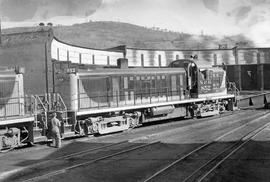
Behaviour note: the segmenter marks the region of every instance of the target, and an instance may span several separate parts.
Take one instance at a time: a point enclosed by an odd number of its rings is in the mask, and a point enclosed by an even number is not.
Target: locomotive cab
[[[193,60],[181,59],[172,62],[168,67],[184,68],[186,72],[187,78],[187,89],[190,94],[190,99],[202,99],[202,101],[194,103],[190,110],[197,116],[202,117],[214,115],[220,112],[226,110],[223,108],[228,107],[228,101],[232,101],[226,98],[234,98],[234,95],[228,95],[227,91],[226,82],[226,72],[221,68],[213,67],[206,62],[202,60],[198,61],[196,65]]]
[[[180,59],[182,60],[177,60],[172,62],[169,66],[169,67],[173,67],[184,68],[186,70],[187,74],[186,80],[187,84],[187,89],[189,93],[191,98],[197,98],[198,96],[198,81],[197,83],[198,78],[198,74],[199,70],[196,64],[191,60],[185,59]]]

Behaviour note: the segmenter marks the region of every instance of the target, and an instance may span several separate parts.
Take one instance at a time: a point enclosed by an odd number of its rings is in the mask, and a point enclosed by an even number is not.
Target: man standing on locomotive
[[[52,114],[53,116],[49,123],[48,124],[49,136],[52,137],[53,141],[54,144],[55,142],[55,147],[57,148],[61,147],[61,136],[60,132],[61,122],[56,118],[57,116],[56,112],[55,112]]]

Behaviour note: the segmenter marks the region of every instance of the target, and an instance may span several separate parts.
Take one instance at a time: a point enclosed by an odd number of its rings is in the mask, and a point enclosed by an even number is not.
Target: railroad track
[[[26,182],[34,181],[45,180],[49,178],[66,172],[73,169],[87,165],[88,165],[117,156],[123,154],[137,150],[154,145],[160,143],[159,141],[150,142],[150,143],[141,144],[133,146],[135,144],[131,145],[128,141],[124,141],[114,144],[112,144],[101,147],[96,148],[71,154],[64,156],[59,157],[56,159],[61,160],[69,160],[74,161],[76,157],[82,157],[82,156],[101,149],[107,148],[110,150],[111,148],[116,146],[127,145],[127,149],[120,149],[120,150],[113,153],[110,153],[106,155],[103,155],[94,159],[81,162],[71,165],[67,164],[59,169],[55,170],[36,176],[21,180],[21,181]],[[30,168],[38,168],[38,166],[50,163],[51,162],[55,161],[55,158],[54,160],[49,160],[40,162],[40,163],[35,164]]]
[[[175,160],[168,165],[157,171],[155,173],[143,180],[143,182],[158,181],[163,181],[165,180],[169,182],[172,175],[174,179],[170,181],[182,181],[184,182],[195,181],[199,182],[203,181],[212,173],[224,162],[231,156],[238,151],[245,145],[255,137],[262,131],[270,125],[269,121],[267,123],[262,125],[251,131],[247,133],[239,139],[236,143],[230,144],[226,147],[224,149],[220,150],[208,159],[209,152],[206,151],[209,150],[211,154],[214,147],[220,148],[217,146],[215,146],[219,140],[242,128],[246,126],[246,124],[243,125],[218,137],[214,140],[204,144],[200,146],[183,156]],[[261,119],[265,118],[270,115],[269,111],[262,116],[256,119],[251,121],[252,122],[258,121]],[[203,159],[207,159],[203,164],[198,164],[198,160],[199,161]],[[180,173],[179,169],[189,170],[181,174]],[[201,155],[204,154],[204,156]]]
[[[57,175],[65,173],[70,170],[95,163],[123,154],[133,151],[159,143],[160,142],[154,142],[156,141],[146,144],[141,144],[137,146],[135,146],[129,142],[127,141],[122,141],[122,142],[106,145],[99,147],[88,149],[70,154],[58,157],[51,160],[47,160],[36,163],[27,167],[26,173],[32,172],[28,170],[39,168],[41,166],[46,166],[47,164],[51,165],[57,161],[68,161],[66,164],[65,162],[62,168],[62,166],[58,168],[54,167],[53,166],[53,171],[45,172],[40,172],[39,171],[38,176],[32,176],[28,178],[23,177],[24,181],[35,181],[44,180],[48,178],[53,177]],[[106,149],[110,150],[115,147],[119,147],[124,145],[123,150],[120,150],[113,153],[110,152],[109,154],[98,156],[96,158],[89,160],[85,162],[85,160],[83,161],[78,160],[79,162],[75,164],[71,162],[74,161],[78,158],[82,157],[83,155],[87,155],[102,150]],[[241,128],[245,126],[243,124],[242,126],[236,129],[234,130],[236,130]],[[216,120],[218,118],[211,118],[210,120]],[[240,115],[244,113],[240,112],[236,114]],[[221,117],[217,117],[222,119],[222,116]],[[58,165],[56,162],[56,166]],[[62,165],[62,163],[59,164]]]
[[[144,127],[140,127],[140,130],[143,131],[143,130],[145,131],[157,128],[159,128],[161,124],[162,128],[165,124],[166,126],[164,127],[180,127],[184,125],[190,125],[196,122],[200,122],[209,121],[209,119],[210,118],[201,118],[199,119],[194,119],[193,121],[190,119],[186,119],[181,121],[171,122],[161,121],[160,123],[156,124],[149,124]],[[1,154],[5,154],[10,152],[14,152],[18,153],[23,152],[27,152],[27,150],[31,147],[26,147],[26,145],[22,145],[22,146],[17,147],[4,150],[1,150],[0,153],[0,158],[4,156],[5,155],[1,155]],[[245,112],[245,110],[241,110],[237,111],[229,111],[216,116],[213,116],[210,120],[216,120],[217,118],[221,119],[225,117],[231,116],[237,114],[241,114]],[[132,131],[134,130],[128,130],[121,133],[109,135],[101,136],[104,138],[116,137],[120,135],[120,137],[123,133]],[[67,141],[76,141],[85,140],[85,138],[79,138],[79,137],[74,139],[74,137],[70,139],[68,138],[64,139]]]
[[[151,124],[144,127],[140,127],[140,131],[146,131],[155,129],[163,127],[167,128],[174,127],[180,127],[194,124],[199,122],[201,123],[205,121],[211,121],[219,119],[223,119],[223,118],[232,116],[236,115],[240,115],[246,112],[246,110],[240,110],[236,111],[230,111],[223,113],[219,115],[213,116],[210,118],[189,119],[186,119],[179,122],[180,121],[176,121],[168,122],[162,121],[161,123],[157,124]],[[5,156],[4,155],[4,154],[12,152],[14,153],[27,152],[29,151],[31,147],[26,147],[26,145],[24,145],[22,146],[1,151],[0,152],[0,158]],[[102,138],[108,138],[121,136],[127,132],[130,132],[134,130],[128,130],[123,132],[115,134],[102,136]],[[85,140],[85,138],[81,137],[83,138],[73,138],[71,139],[67,138],[64,140],[69,141],[78,141]]]
[[[214,157],[213,159],[208,162],[203,166],[198,169],[192,174],[184,180],[184,182],[198,180],[196,181],[200,182],[204,180],[212,173],[224,162],[231,156],[238,151],[249,142],[254,138],[262,131],[269,126],[270,126],[270,123],[267,123],[262,126],[249,133],[245,136],[241,138],[241,140],[234,144],[234,145],[223,151],[219,154]],[[213,166],[209,169],[204,170],[204,168],[209,167],[207,166],[211,165]]]

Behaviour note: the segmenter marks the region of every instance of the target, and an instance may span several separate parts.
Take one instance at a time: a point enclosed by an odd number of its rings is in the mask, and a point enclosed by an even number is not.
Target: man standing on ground
[[[51,134],[52,140],[53,138],[53,143],[55,143],[55,147],[57,148],[61,147],[61,138],[60,131],[61,123],[56,117],[57,115],[55,111],[53,114],[53,117],[50,121],[48,128]]]

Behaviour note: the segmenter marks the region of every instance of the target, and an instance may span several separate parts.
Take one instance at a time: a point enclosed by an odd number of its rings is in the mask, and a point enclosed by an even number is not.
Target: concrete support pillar
[[[67,51],[67,61],[70,61],[69,56],[69,51]]]
[[[141,67],[144,67],[144,56],[145,55],[141,54]]]
[[[110,58],[111,57],[107,56],[107,65],[110,65]]]
[[[213,65],[216,66],[217,66],[217,55],[215,54],[213,55],[214,61]]]
[[[242,90],[242,86],[241,71],[241,65],[235,65],[234,73],[235,77],[234,79],[237,87],[241,92]]]
[[[238,50],[237,46],[232,49],[235,60],[234,75],[234,79],[237,87],[240,91],[242,90],[242,86],[241,71],[241,65],[239,65],[238,56]]]
[[[264,66],[262,63],[261,65],[260,54],[258,51],[257,56],[257,74],[258,86],[258,90],[259,90],[263,91],[264,89]]]
[[[92,58],[92,63],[94,66],[95,62],[95,55],[93,53]]]
[[[233,50],[233,54],[235,58],[235,64],[238,65],[239,64],[238,57],[238,51],[237,47],[234,47]]]
[[[79,53],[79,64],[82,64],[82,55],[83,54]]]
[[[158,55],[158,64],[160,68],[161,66],[161,55]]]
[[[262,64],[258,64],[257,67],[257,74],[258,86],[258,90],[259,90],[263,91],[264,89],[264,65]]]
[[[60,58],[59,47],[58,49],[57,47],[57,59],[59,62]]]

